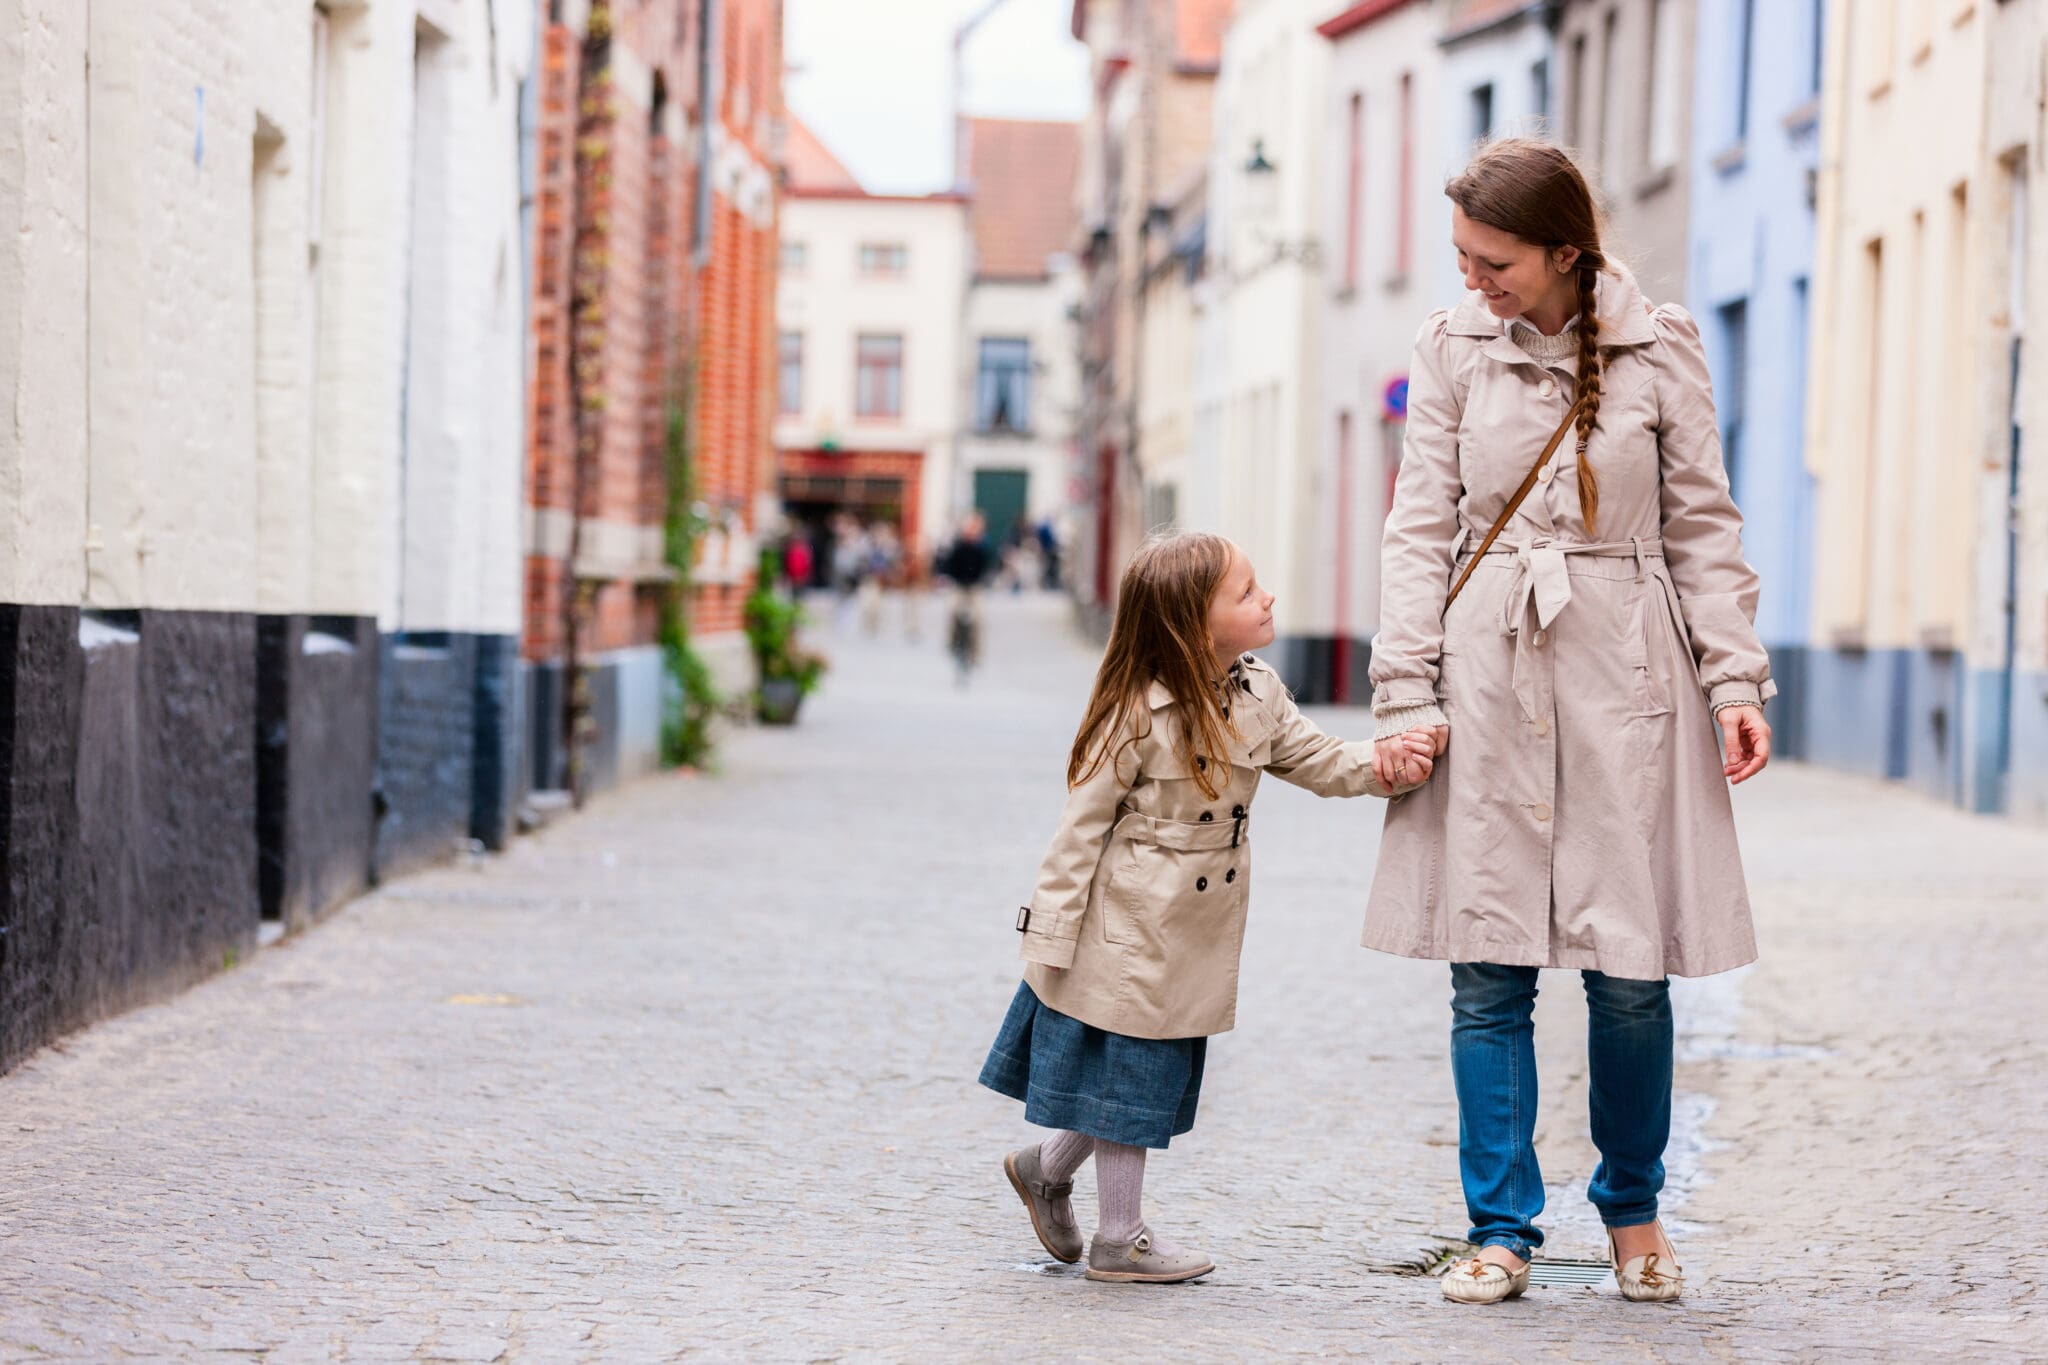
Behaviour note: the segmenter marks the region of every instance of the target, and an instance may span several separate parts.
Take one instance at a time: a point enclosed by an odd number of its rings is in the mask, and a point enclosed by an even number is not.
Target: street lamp
[[[1278,193],[1278,168],[1265,154],[1262,138],[1253,140],[1250,158],[1244,166],[1245,208],[1247,221],[1263,224],[1271,221],[1277,209]]]
[[[1254,242],[1253,258],[1259,263],[1267,259],[1274,263],[1293,261],[1312,269],[1320,265],[1319,245],[1313,237],[1290,241],[1275,230],[1279,218],[1280,168],[1266,156],[1262,138],[1254,138],[1250,157],[1243,167],[1244,219]]]

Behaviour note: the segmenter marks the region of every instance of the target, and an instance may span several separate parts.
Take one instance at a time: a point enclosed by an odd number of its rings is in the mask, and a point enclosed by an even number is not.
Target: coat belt
[[[1516,572],[1500,608],[1502,633],[1514,640],[1513,689],[1527,722],[1540,715],[1536,681],[1547,674],[1537,668],[1536,651],[1542,647],[1533,637],[1548,630],[1573,597],[1567,558],[1574,556],[1636,559],[1636,581],[1655,579],[1682,640],[1686,632],[1658,537],[1633,537],[1626,541],[1594,543],[1558,542],[1545,537],[1512,543],[1500,540],[1487,550],[1489,556],[1514,556]],[[1523,629],[1533,612],[1535,631]]]
[[[1173,821],[1127,810],[1116,823],[1112,837],[1183,851],[1204,851],[1231,848],[1249,822],[1247,817],[1233,817],[1230,810],[1222,807],[1220,802],[1216,821]]]

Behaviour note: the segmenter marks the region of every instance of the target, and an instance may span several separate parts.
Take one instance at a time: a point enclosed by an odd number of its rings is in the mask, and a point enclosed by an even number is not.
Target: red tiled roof
[[[1360,0],[1317,26],[1317,32],[1328,39],[1338,39],[1403,7],[1410,0]]]
[[[982,278],[1043,279],[1048,256],[1070,248],[1078,221],[1074,193],[1079,157],[1079,128],[1075,123],[975,118],[968,121],[971,198],[970,219],[976,253],[976,275]]]
[[[785,154],[789,185],[793,191],[826,191],[838,193],[859,192],[863,189],[858,180],[805,124],[792,114],[788,120],[788,135]]]
[[[1234,0],[1174,0],[1175,60],[1181,66],[1214,67],[1220,63],[1223,34],[1230,20]]]

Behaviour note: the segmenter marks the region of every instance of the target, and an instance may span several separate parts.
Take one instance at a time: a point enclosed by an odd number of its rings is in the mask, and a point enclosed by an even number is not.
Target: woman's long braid
[[[1601,371],[1596,307],[1598,266],[1581,261],[1577,270],[1579,304],[1577,393],[1585,400],[1578,417],[1577,485],[1581,510],[1589,537],[1594,537],[1599,498],[1597,479],[1588,457],[1587,447],[1597,422],[1601,398]]]

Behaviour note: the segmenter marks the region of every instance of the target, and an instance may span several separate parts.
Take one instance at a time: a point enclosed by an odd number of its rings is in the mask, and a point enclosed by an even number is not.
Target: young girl
[[[1025,1102],[1027,1121],[1059,1131],[1045,1143],[1008,1154],[1003,1166],[1046,1250],[1065,1263],[1079,1260],[1083,1246],[1070,1201],[1072,1175],[1091,1154],[1096,1158],[1101,1220],[1088,1252],[1088,1279],[1160,1283],[1191,1279],[1215,1269],[1208,1257],[1173,1246],[1147,1229],[1140,1212],[1146,1148],[1162,1148],[1193,1125],[1208,1036],[1232,1028],[1250,873],[1249,806],[1265,770],[1323,796],[1394,795],[1420,784],[1430,773],[1435,736],[1420,729],[1410,737],[1402,785],[1391,789],[1374,776],[1372,742],[1347,743],[1323,734],[1301,714],[1275,672],[1247,652],[1272,642],[1274,597],[1259,587],[1243,551],[1219,536],[1188,532],[1156,536],[1139,549],[1123,576],[1112,634],[1069,759],[1067,804],[1031,901],[1016,918],[1028,967],[979,1079],[983,1085]]]

